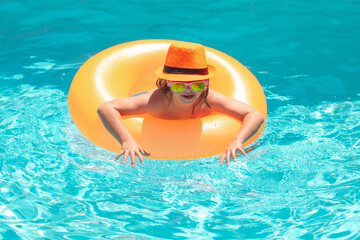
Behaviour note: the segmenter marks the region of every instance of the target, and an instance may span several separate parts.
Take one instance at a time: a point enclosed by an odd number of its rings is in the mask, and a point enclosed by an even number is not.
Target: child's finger
[[[141,151],[136,151],[136,155],[137,155],[142,165],[143,163],[144,165],[144,161],[141,153],[139,152]]]
[[[223,162],[225,157],[225,153],[223,154],[222,154],[219,164],[219,166],[221,166]]]
[[[124,154],[124,150],[121,150],[116,156],[114,160],[115,161],[117,161],[120,156]]]
[[[246,156],[246,152],[241,148],[239,148],[239,151],[245,156]]]
[[[135,155],[134,151],[130,151],[131,164],[133,168],[134,166],[135,168]]]
[[[235,152],[234,148],[232,151],[231,149],[231,156],[233,160],[233,162],[236,162]]]
[[[141,154],[145,156],[150,156],[150,153],[146,152],[144,149],[140,149]]]
[[[226,165],[229,166],[230,160],[229,161],[230,157],[230,153],[232,152],[228,151],[226,153]]]
[[[129,154],[130,153],[126,150],[123,157],[123,162],[121,163],[125,164],[127,160]]]

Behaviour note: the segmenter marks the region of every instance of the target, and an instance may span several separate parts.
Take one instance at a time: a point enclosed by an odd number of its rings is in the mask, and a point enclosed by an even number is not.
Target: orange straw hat
[[[160,78],[173,81],[193,81],[207,79],[215,75],[216,69],[212,65],[207,65],[204,46],[199,44],[184,42],[176,42],[171,44],[168,50],[165,62],[165,65],[159,68],[155,71],[155,75]]]

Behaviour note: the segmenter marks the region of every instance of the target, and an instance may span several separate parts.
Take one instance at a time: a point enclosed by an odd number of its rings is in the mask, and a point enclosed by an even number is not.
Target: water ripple
[[[37,89],[28,84],[12,89],[0,89],[0,137],[1,143],[0,184],[1,218],[10,233],[34,239],[33,233],[49,238],[55,239],[87,236],[90,232],[94,237],[123,238],[197,238],[272,238],[302,236],[306,238],[354,237],[360,234],[355,225],[360,213],[360,178],[359,167],[360,101],[324,103],[313,107],[286,104],[269,113],[267,126],[257,148],[228,167],[219,167],[217,157],[192,161],[161,161],[146,159],[144,166],[133,167],[112,162],[115,154],[96,147],[81,135],[69,116],[66,95],[62,92],[49,86]],[[288,102],[280,97],[274,100],[284,103]]]

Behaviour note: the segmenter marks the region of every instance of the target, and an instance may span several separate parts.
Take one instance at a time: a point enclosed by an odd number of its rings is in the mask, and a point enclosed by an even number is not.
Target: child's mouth
[[[184,98],[189,100],[193,98],[195,96],[192,94],[190,95],[182,95],[183,98],[184,96]]]

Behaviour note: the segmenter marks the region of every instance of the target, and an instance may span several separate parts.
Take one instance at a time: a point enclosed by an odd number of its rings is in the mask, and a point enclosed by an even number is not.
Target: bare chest
[[[194,107],[192,104],[186,108],[182,108],[180,109],[175,107],[170,104],[163,104],[162,106],[157,108],[151,113],[153,116],[165,119],[173,119],[171,120],[180,119],[187,119],[200,118],[209,115],[212,111],[205,103],[201,103]]]

